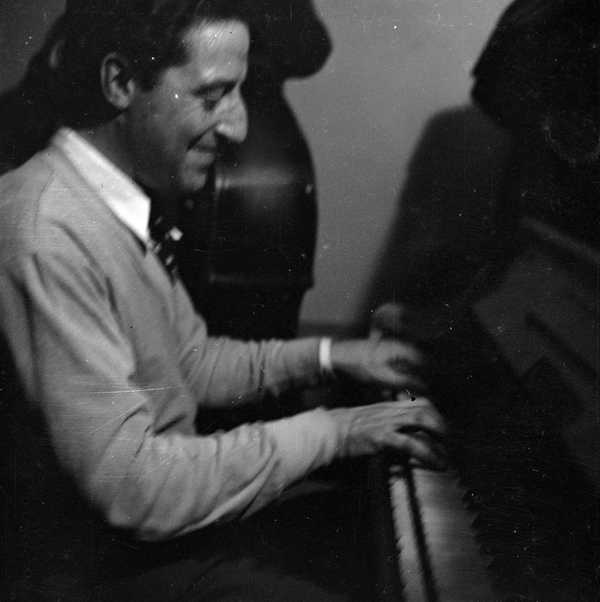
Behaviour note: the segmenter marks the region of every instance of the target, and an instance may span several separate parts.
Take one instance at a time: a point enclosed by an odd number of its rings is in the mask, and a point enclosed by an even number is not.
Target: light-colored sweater
[[[128,531],[141,540],[168,539],[228,518],[247,515],[277,497],[284,488],[308,472],[333,460],[339,442],[335,424],[326,412],[318,409],[284,420],[243,426],[231,431],[200,437],[193,432],[197,406],[228,407],[296,385],[309,385],[319,379],[318,342],[315,338],[286,342],[245,343],[207,337],[205,323],[197,316],[180,281],[172,282],[154,254],[103,196],[109,188],[90,180],[69,156],[69,142],[59,136],[52,145],[20,168],[0,179],[0,331],[7,343],[23,395],[3,402],[19,435],[17,444],[28,447],[19,456],[39,464],[37,474],[54,470],[71,482],[85,503],[110,526]],[[40,495],[51,495],[40,482]]]

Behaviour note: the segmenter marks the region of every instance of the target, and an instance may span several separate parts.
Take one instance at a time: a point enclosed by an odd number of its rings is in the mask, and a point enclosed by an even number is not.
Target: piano
[[[415,602],[586,601],[600,600],[600,404],[598,398],[600,379],[600,339],[598,335],[600,254],[553,227],[531,218],[522,218],[518,235],[518,253],[494,288],[475,303],[447,341],[435,341],[433,394],[455,433],[450,443],[451,468],[442,474],[409,466],[396,458],[381,457],[371,460],[368,468],[370,561],[375,600]]]
[[[439,472],[411,467],[404,463],[375,460],[369,468],[371,478],[385,484],[385,488],[379,491],[380,510],[384,509],[388,516],[387,537],[380,540],[386,568],[380,569],[378,599],[388,601],[427,602],[442,601],[463,602],[467,600],[490,601],[499,599],[487,570],[492,559],[481,553],[471,527],[477,515],[463,506],[463,495],[458,476],[454,470]],[[380,512],[375,522],[383,520],[385,515]]]

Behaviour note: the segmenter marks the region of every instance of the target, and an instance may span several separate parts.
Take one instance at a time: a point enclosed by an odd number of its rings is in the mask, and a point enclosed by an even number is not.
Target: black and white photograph
[[[0,0],[0,601],[17,602],[593,602],[600,599],[600,15],[599,0]]]

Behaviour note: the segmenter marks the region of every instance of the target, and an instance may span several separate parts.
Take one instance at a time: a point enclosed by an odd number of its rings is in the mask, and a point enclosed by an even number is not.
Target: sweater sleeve
[[[156,431],[152,406],[143,388],[131,380],[135,363],[133,351],[112,313],[108,290],[75,242],[64,240],[50,252],[24,254],[0,266],[0,325],[15,360],[16,369],[33,412],[41,417],[52,452],[40,460],[54,462],[72,479],[87,502],[113,527],[124,529],[145,540],[162,540],[197,529],[209,524],[254,512],[279,495],[282,489],[311,470],[332,461],[339,446],[337,426],[328,413],[318,409],[281,421],[243,426],[229,432],[203,437]],[[217,371],[212,377],[215,381],[226,376]],[[202,352],[208,356],[213,350],[209,347]]]
[[[305,387],[317,384],[322,376],[318,356],[319,338],[307,338],[285,341],[276,340],[255,342],[234,340],[226,337],[207,337],[205,324],[202,318],[196,314],[190,299],[180,283],[175,290],[177,313],[176,327],[180,330],[181,349],[180,363],[187,382],[201,405],[213,407],[226,407],[262,397],[265,393],[278,394],[293,387]]]

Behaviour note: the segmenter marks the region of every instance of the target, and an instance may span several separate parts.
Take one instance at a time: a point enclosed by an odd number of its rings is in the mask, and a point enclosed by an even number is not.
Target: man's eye
[[[220,87],[212,89],[203,91],[201,95],[202,100],[204,104],[206,110],[211,110],[215,108],[226,92],[225,87]]]

